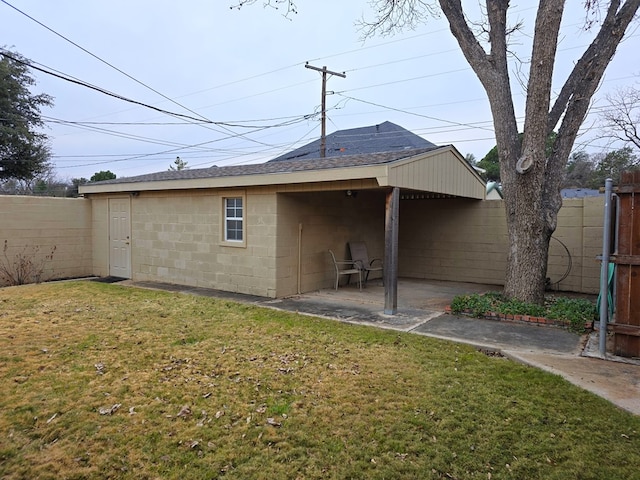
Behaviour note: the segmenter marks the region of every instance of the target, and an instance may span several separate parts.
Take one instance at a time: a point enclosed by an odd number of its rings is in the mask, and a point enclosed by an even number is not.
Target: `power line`
[[[50,75],[68,82],[88,88],[123,101],[145,107],[164,114],[196,121],[201,123],[204,120],[187,115],[172,112],[135,100],[123,96],[109,91],[103,88],[96,86],[61,73],[57,73],[49,69],[35,66],[34,63],[41,65],[37,62],[26,62],[9,53],[4,49],[0,49],[0,54],[16,62],[43,73]],[[204,123],[215,123],[205,118]]]
[[[488,130],[493,131],[493,129],[478,127],[472,127],[468,124],[438,118],[426,115],[416,113],[392,107],[386,106],[381,104],[360,99],[354,97],[346,96],[339,92],[335,92],[335,94],[345,98],[351,100],[395,111],[407,114],[445,123],[458,126],[463,126],[471,128],[478,128],[484,130]]]
[[[155,89],[137,79],[83,47],[48,26],[11,4],[5,0],[0,0],[3,3],[36,23],[62,39],[73,45],[94,58],[142,86],[148,89],[174,104],[198,116],[203,120],[208,120],[207,118],[190,109],[179,103]]]

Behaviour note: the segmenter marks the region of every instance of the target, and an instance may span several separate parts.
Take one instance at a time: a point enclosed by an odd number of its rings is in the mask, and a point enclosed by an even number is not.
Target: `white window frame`
[[[242,247],[246,246],[246,198],[244,194],[232,194],[222,197],[222,244],[227,246]],[[229,238],[228,221],[237,221],[241,223],[241,228],[239,232],[242,238],[240,239],[235,239]],[[240,200],[241,204],[240,209],[241,216],[228,216],[228,205],[231,200],[235,201]],[[238,210],[238,206],[232,206],[233,210]]]

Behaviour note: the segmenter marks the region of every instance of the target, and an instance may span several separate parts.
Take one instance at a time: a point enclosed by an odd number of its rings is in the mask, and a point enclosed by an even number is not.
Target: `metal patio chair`
[[[358,275],[358,285],[360,290],[362,290],[362,269],[357,266],[354,261],[338,261],[335,256],[332,250],[329,250],[335,269],[336,275],[335,286],[335,290],[337,290],[339,285],[339,280],[341,275],[348,275],[347,286],[350,281],[351,275]]]
[[[376,258],[370,260],[368,254],[366,244],[365,242],[351,242],[348,244],[352,260],[361,271],[364,277],[364,284],[366,285],[370,273],[380,271],[384,279],[382,259]]]

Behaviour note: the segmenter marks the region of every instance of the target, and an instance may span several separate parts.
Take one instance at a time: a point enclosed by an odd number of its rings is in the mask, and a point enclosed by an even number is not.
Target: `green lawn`
[[[68,282],[0,289],[0,479],[120,478],[151,479],[294,479],[298,478],[427,479],[640,479],[640,419],[557,377],[501,358],[489,357],[469,347],[413,335],[344,324],[214,299],[87,282]]]

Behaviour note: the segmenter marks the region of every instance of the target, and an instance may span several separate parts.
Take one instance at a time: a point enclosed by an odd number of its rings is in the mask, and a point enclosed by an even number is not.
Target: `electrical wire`
[[[372,102],[357,98],[345,95],[340,92],[335,92],[335,94],[347,99],[371,105],[390,110],[400,112],[402,113],[445,123],[452,125],[461,126],[471,128],[475,128],[483,130],[493,131],[493,128],[473,127],[469,124],[447,120],[439,118],[421,114],[416,113],[396,108],[383,105],[378,103]]]
[[[5,0],[0,0],[3,3],[18,12],[62,39],[88,54],[94,58],[142,86],[148,89],[174,104],[198,116],[203,120],[208,120],[207,118],[202,116],[196,112],[181,104],[132,76],[83,47],[43,23],[11,4]]]
[[[0,49],[0,54],[10,59],[15,62],[46,74],[50,75],[68,82],[88,88],[123,101],[148,108],[161,113],[176,117],[192,120],[197,122],[216,123],[206,119],[204,120],[187,115],[168,111],[136,100],[131,99],[86,82],[64,74],[58,73],[45,67],[39,67],[35,64],[42,65],[37,62],[30,62],[24,61],[11,54],[6,49]]]

